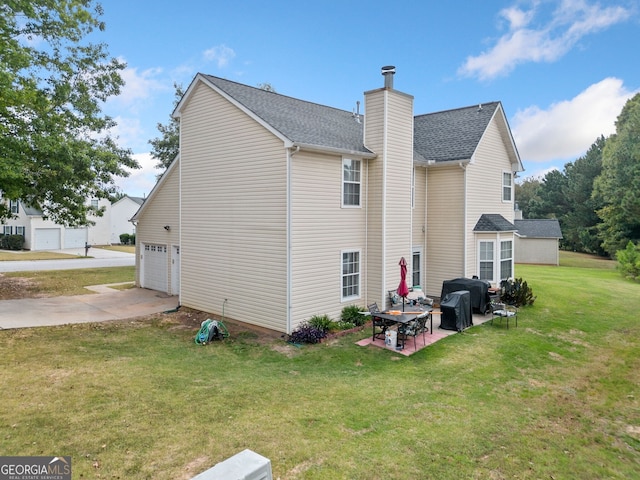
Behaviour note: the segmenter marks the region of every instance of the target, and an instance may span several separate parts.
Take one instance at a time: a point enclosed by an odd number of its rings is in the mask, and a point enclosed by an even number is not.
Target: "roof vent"
[[[396,70],[395,66],[383,66],[381,70],[383,70],[381,72],[384,77],[384,88],[391,89],[393,89],[393,77],[396,72]]]

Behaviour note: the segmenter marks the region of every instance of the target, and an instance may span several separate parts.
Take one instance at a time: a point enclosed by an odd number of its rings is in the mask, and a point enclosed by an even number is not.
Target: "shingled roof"
[[[487,127],[500,103],[495,102],[485,104],[417,116],[414,119],[414,149],[427,161],[435,162],[470,159],[475,151]]]
[[[482,214],[474,228],[474,232],[510,232],[518,230],[514,225],[499,214]]]
[[[363,144],[363,123],[350,112],[297,99],[287,96],[208,75],[202,75],[210,82],[274,128],[285,137],[295,143],[324,147],[356,152],[371,153]]]
[[[513,221],[517,229],[517,233],[520,237],[535,238],[549,238],[558,239],[563,238],[559,222],[557,219],[518,219]]]
[[[209,75],[200,74],[199,76],[259,118],[285,138],[295,144],[373,155],[363,144],[364,128],[364,115],[357,116],[350,112],[294,98]],[[471,158],[497,109],[501,107],[499,101],[484,104],[427,114],[414,116],[414,159],[422,163],[467,160]]]

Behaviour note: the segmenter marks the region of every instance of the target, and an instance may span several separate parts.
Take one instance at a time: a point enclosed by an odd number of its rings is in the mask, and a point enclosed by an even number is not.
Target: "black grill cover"
[[[469,291],[471,296],[471,307],[480,313],[484,314],[487,310],[490,303],[490,296],[488,291],[489,285],[487,282],[478,279],[459,278],[443,282],[441,294],[440,298],[443,299],[449,293],[464,290]]]
[[[454,330],[461,331],[472,325],[472,315],[470,297],[470,291],[456,291],[448,294],[443,298],[440,304],[441,314],[441,323],[440,328],[448,330]]]

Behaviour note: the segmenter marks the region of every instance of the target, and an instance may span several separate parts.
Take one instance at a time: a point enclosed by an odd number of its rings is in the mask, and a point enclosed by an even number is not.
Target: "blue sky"
[[[120,96],[109,100],[103,110],[118,120],[119,144],[132,150],[143,167],[118,183],[125,194],[141,196],[150,194],[157,174],[147,141],[158,136],[157,123],[167,124],[174,100],[174,81],[187,87],[198,71],[254,86],[269,82],[278,93],[350,111],[363,99],[363,92],[383,85],[380,66],[396,65],[394,88],[413,95],[415,115],[501,100],[526,170],[521,177],[539,176],[583,155],[600,134],[607,136],[615,131],[614,122],[627,99],[640,91],[640,4],[638,0],[489,0],[485,1],[449,0],[445,2],[332,0],[310,2],[277,0],[216,2],[197,0],[103,0],[106,31],[93,35],[92,40],[106,43],[110,54],[128,63],[123,75],[126,84]]]

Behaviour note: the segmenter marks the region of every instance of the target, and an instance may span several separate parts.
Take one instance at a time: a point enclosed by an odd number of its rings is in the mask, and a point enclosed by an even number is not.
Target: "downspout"
[[[292,240],[291,227],[292,223],[291,218],[292,214],[291,207],[291,167],[292,157],[299,152],[300,148],[299,146],[285,148],[287,152],[286,167],[286,254],[286,333],[289,334],[292,332],[292,296],[291,292],[292,286]]]
[[[459,165],[463,172],[463,253],[462,258],[463,264],[462,273],[463,271],[463,276],[467,277],[466,265],[467,267],[467,250],[468,248],[467,241],[467,188],[466,165],[459,161]]]

